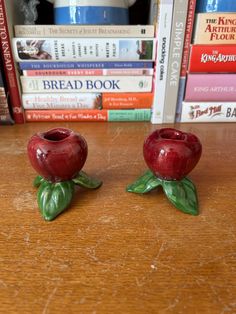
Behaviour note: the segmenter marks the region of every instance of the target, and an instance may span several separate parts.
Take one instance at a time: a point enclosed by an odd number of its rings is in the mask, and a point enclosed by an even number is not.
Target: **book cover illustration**
[[[198,0],[197,3],[196,9],[196,13],[200,13],[217,12],[236,12],[236,1],[232,0]]]
[[[102,38],[91,38],[87,39],[81,38],[49,38],[43,39],[21,38],[13,38],[13,48],[15,59],[17,62],[24,61],[40,60],[47,61],[104,61],[108,60],[111,61],[132,61],[153,60],[155,55],[155,48],[154,39],[138,39],[110,38],[106,39]]]

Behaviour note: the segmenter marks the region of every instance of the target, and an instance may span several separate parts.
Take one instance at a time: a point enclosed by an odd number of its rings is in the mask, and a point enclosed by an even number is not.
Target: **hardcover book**
[[[75,25],[15,25],[14,28],[15,33],[15,37],[32,37],[36,38],[55,37],[64,37],[62,38],[71,37],[85,38],[94,37],[104,38],[109,37],[125,37],[129,38],[136,37],[154,37],[154,25]]]
[[[9,103],[12,110],[14,120],[16,124],[20,123],[24,123],[24,114],[20,94],[20,90],[18,73],[16,65],[14,61],[13,54],[11,46],[11,39],[13,35],[12,26],[16,20],[20,21],[21,15],[18,11],[19,5],[17,1],[0,0],[0,49],[3,61],[3,67],[6,80],[6,84],[9,95]]]
[[[181,122],[192,122],[190,123],[197,122],[236,122],[236,102],[183,102]]]
[[[193,44],[236,44],[236,12],[234,13],[197,13],[195,17],[195,22],[193,40]]]
[[[23,93],[40,93],[49,92],[53,93],[64,92],[76,92],[74,93],[83,92],[114,92],[118,93],[125,92],[152,92],[152,76],[74,76],[72,77],[68,76],[64,77],[58,76],[37,76],[33,77],[25,76],[20,76],[22,88]]]
[[[24,61],[52,61],[142,61],[144,60],[149,61],[154,60],[155,54],[155,39],[151,38],[142,39],[138,38],[79,38],[46,38],[42,39],[36,38],[13,38],[12,43],[15,59],[17,62]]]
[[[203,102],[209,101],[213,102],[218,101],[236,101],[236,74],[189,74],[187,80],[185,96],[185,101],[205,101]]]
[[[234,45],[192,45],[191,48],[189,64],[189,72],[196,73],[206,72],[213,73],[223,73],[236,72],[236,44]]]
[[[90,122],[94,121],[98,122],[115,121],[150,121],[151,109],[138,109],[124,110],[126,109],[118,110],[109,110],[103,109],[101,110],[25,110],[26,120],[30,122],[43,121],[59,122],[66,121],[74,122],[85,121],[90,121]]]
[[[188,66],[190,51],[190,46],[192,38],[192,34],[193,30],[195,13],[196,4],[196,0],[189,0],[189,4],[187,14],[187,16],[185,34],[183,50],[181,66],[179,84],[177,100],[176,111],[175,121],[178,122],[180,118],[181,114],[182,103],[184,99],[184,94],[185,90],[186,80]]]

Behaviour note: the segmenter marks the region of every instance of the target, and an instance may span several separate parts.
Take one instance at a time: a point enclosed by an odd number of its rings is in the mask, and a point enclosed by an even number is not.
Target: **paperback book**
[[[150,69],[154,67],[153,62],[146,61],[142,62],[143,61],[133,62],[118,62],[120,61],[114,62],[107,62],[109,61],[103,62],[68,62],[43,62],[32,61],[30,62],[19,62],[19,69],[22,70],[38,70],[61,69],[134,69],[139,68]]]
[[[163,114],[165,95],[167,75],[170,40],[171,26],[172,22],[173,4],[173,0],[160,0],[160,6],[158,20],[158,27],[156,36],[158,44],[157,49],[157,53],[155,70],[154,79],[154,97],[152,109],[152,113],[151,122],[154,124],[161,124],[163,121]]]
[[[144,39],[136,38],[69,38],[46,38],[42,39],[38,38],[13,38],[12,42],[12,46],[15,58],[15,61],[19,62],[24,61],[24,62],[28,61],[29,62],[33,60],[42,61],[122,61],[144,61],[142,60],[150,61],[154,60],[155,54],[155,38],[149,38]]]
[[[59,76],[36,76],[32,77],[26,76],[20,76],[22,88],[23,93],[40,93],[49,92],[54,93],[63,92],[67,93],[76,92],[74,93],[83,92],[114,92],[118,93],[129,92],[152,92],[152,76],[75,76],[71,77],[69,76],[65,77]]]
[[[178,94],[180,73],[184,41],[186,24],[186,20],[189,0],[178,0],[180,1],[175,1],[172,22],[172,26],[170,42],[170,47],[168,64],[167,79],[165,96],[163,114],[163,123],[174,123],[175,119],[177,100]]]
[[[236,122],[236,102],[183,102],[181,122],[192,122],[190,123],[197,122]]]
[[[101,69],[97,68],[99,69],[60,69],[38,70],[23,70],[22,74],[25,76],[114,76],[126,76],[124,75],[130,76],[153,75],[153,69],[140,68],[134,69]]]
[[[28,38],[31,37],[35,38],[58,37],[68,38],[75,37],[82,38],[97,37],[101,38],[112,37],[125,37],[129,38],[136,37],[154,37],[154,25],[78,25],[72,24],[70,25],[15,25],[14,28],[15,33],[15,37],[24,37]]]
[[[68,121],[72,122],[87,121],[106,122],[106,121],[110,122],[115,121],[150,121],[151,113],[151,109],[138,109],[124,110],[126,109],[118,110],[109,110],[104,109],[100,110],[25,110],[26,121],[31,122],[43,122],[48,121],[55,122]]]

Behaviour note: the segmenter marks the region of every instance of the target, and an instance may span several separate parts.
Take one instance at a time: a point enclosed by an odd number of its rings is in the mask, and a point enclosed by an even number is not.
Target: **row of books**
[[[196,1],[196,10],[192,40],[187,70],[186,83],[184,95],[184,100],[180,105],[178,121],[183,122],[236,122],[236,7],[234,2],[230,1],[210,1]]]
[[[159,123],[214,121],[235,121],[236,89],[234,85],[235,73],[235,26],[236,15],[232,1],[225,0],[223,7],[228,13],[221,14],[222,1],[192,0],[151,0],[149,25],[102,26],[98,25],[24,25],[20,20],[10,24],[14,26],[14,35],[5,22],[9,20],[6,14],[10,9],[9,2],[0,0],[0,9],[5,15],[4,32],[0,33],[1,46],[7,47],[3,53],[9,88],[11,83],[11,99],[14,120],[18,123],[29,121],[56,120],[61,121],[65,119],[76,121],[83,120],[92,121],[143,120]],[[212,69],[206,68],[207,64],[213,64]],[[203,114],[203,112],[214,113],[211,115]]]

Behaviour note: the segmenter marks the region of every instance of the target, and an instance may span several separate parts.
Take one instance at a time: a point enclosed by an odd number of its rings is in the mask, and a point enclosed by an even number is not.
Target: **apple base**
[[[69,206],[73,197],[75,190],[75,184],[85,188],[94,189],[98,188],[102,185],[102,181],[93,178],[89,176],[84,172],[80,171],[78,175],[72,180],[53,183],[46,180],[42,176],[37,176],[34,181],[34,186],[39,188],[37,195],[37,200],[38,204],[41,214],[46,221],[50,221],[54,219],[63,211]]]
[[[199,214],[198,209],[197,191],[194,185],[191,180],[185,177],[185,178],[179,181],[169,180],[164,180],[157,177],[149,170],[140,177],[133,183],[126,188],[126,191],[139,194],[143,194],[148,192],[160,186],[163,188],[165,194],[171,203],[178,209],[183,212],[187,214],[193,215],[195,216]]]

